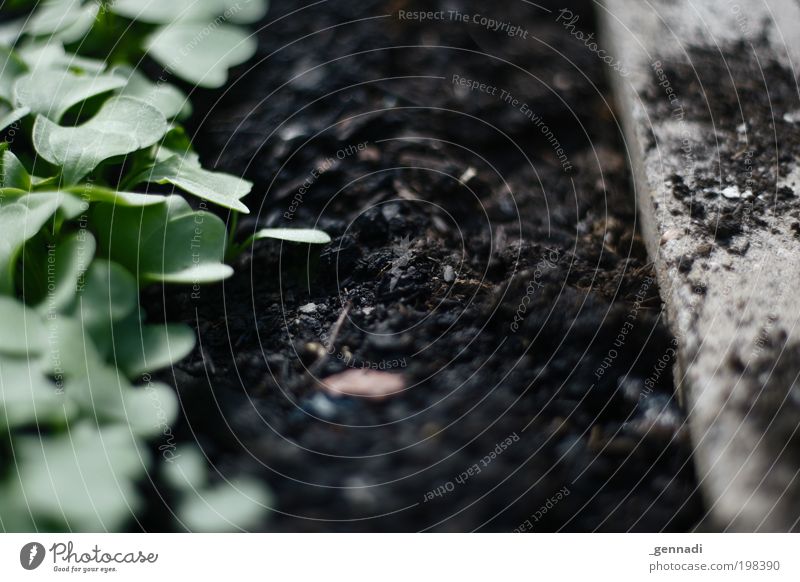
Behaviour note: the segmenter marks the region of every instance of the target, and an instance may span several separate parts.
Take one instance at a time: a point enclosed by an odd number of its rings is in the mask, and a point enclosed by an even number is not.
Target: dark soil
[[[321,250],[263,241],[238,261],[236,275],[223,285],[167,299],[166,314],[197,326],[201,347],[167,376],[178,390],[186,411],[179,433],[200,443],[221,476],[248,473],[266,481],[275,494],[274,511],[259,529],[275,531],[688,530],[702,517],[682,414],[672,391],[670,336],[661,320],[661,301],[635,225],[636,211],[616,121],[607,96],[605,65],[548,13],[522,1],[500,8],[462,2],[324,2],[305,9],[287,0],[275,0],[259,37],[259,57],[241,71],[225,96],[205,96],[208,117],[197,116],[196,140],[205,160],[230,173],[242,173],[257,184],[247,201],[254,213],[239,223],[241,237],[258,226],[318,226],[335,238]],[[350,367],[375,367],[406,378],[406,390],[383,400],[325,395],[316,381]],[[510,37],[472,23],[400,20],[398,10],[454,9],[520,25],[528,38]],[[496,95],[453,85],[453,74],[498,88]],[[594,29],[590,2],[573,7],[585,32]],[[520,101],[515,105],[500,98],[503,89]],[[523,104],[540,117],[527,118]]]

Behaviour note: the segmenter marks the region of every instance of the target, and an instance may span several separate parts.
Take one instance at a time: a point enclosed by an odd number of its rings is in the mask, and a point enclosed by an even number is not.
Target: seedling
[[[0,26],[0,129],[17,138],[0,145],[0,358],[0,426],[9,435],[0,444],[0,528],[26,532],[36,529],[119,530],[144,502],[135,484],[154,465],[148,439],[168,437],[179,412],[174,390],[152,380],[149,374],[178,361],[194,349],[193,330],[181,324],[148,324],[139,305],[139,289],[150,284],[200,284],[221,281],[234,272],[224,261],[263,238],[318,244],[329,242],[329,236],[315,230],[262,229],[241,243],[230,240],[224,222],[213,213],[194,210],[180,194],[150,194],[148,184],[161,184],[239,214],[249,212],[243,201],[253,184],[237,176],[205,169],[179,122],[192,112],[183,90],[161,78],[152,81],[134,67],[143,59],[156,60],[171,75],[204,88],[223,86],[230,68],[253,56],[256,42],[241,25],[259,20],[266,12],[266,0],[249,0],[244,7],[229,0],[115,0],[111,2],[52,0],[44,3],[17,1],[14,7],[29,6],[33,12]],[[241,493],[205,482],[203,457],[190,445],[181,445],[182,452],[162,456],[171,463],[183,455],[194,461],[191,484],[166,476],[180,497],[178,516],[185,526],[209,530],[252,526],[269,498],[262,485],[241,479]]]

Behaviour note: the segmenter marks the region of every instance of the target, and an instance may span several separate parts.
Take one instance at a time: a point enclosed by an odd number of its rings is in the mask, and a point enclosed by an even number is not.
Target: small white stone
[[[293,125],[287,125],[280,131],[279,136],[282,140],[286,141],[290,141],[304,134],[304,130],[300,124]]]
[[[324,418],[332,418],[337,413],[337,406],[328,398],[321,393],[317,393],[310,399],[309,404],[315,414]]]
[[[786,113],[783,116],[783,120],[789,123],[796,123],[800,122],[800,110]]]
[[[316,312],[317,310],[317,306],[316,304],[312,302],[299,307],[299,312],[305,314],[312,314]]]
[[[473,178],[478,174],[475,169],[469,166],[462,174],[459,179],[460,183],[466,184]]]
[[[725,198],[730,199],[738,199],[742,196],[737,186],[729,186],[722,190],[722,194]]]
[[[676,229],[669,229],[663,233],[660,240],[660,245],[664,245],[673,240],[677,239],[681,236],[681,232]]]

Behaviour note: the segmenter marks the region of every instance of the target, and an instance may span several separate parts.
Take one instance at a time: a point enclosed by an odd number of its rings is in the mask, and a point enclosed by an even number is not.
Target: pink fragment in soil
[[[344,372],[329,376],[321,381],[321,388],[333,396],[357,396],[378,399],[382,399],[400,392],[406,388],[405,380],[402,375],[373,370],[350,369]]]

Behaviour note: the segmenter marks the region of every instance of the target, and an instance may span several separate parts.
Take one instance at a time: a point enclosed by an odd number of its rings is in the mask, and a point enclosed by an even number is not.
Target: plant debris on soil
[[[636,209],[616,119],[607,94],[605,64],[556,20],[557,14],[519,1],[500,7],[468,2],[322,2],[303,9],[288,0],[275,0],[258,38],[259,52],[223,95],[206,96],[207,118],[198,115],[195,140],[205,160],[257,183],[238,230],[287,226],[324,228],[334,239],[323,249],[261,241],[235,265],[237,274],[222,285],[148,300],[152,309],[197,327],[199,348],[164,378],[176,386],[186,415],[175,433],[201,445],[221,479],[244,472],[268,483],[274,494],[273,512],[260,528],[269,531],[686,531],[702,518],[683,415],[672,387],[673,340],[663,323],[657,286],[636,228]],[[528,34],[512,37],[479,23],[402,19],[398,11],[422,10],[479,15],[520,26]],[[583,31],[593,32],[592,4],[583,1],[572,7]],[[330,380],[364,396],[330,393]]]

